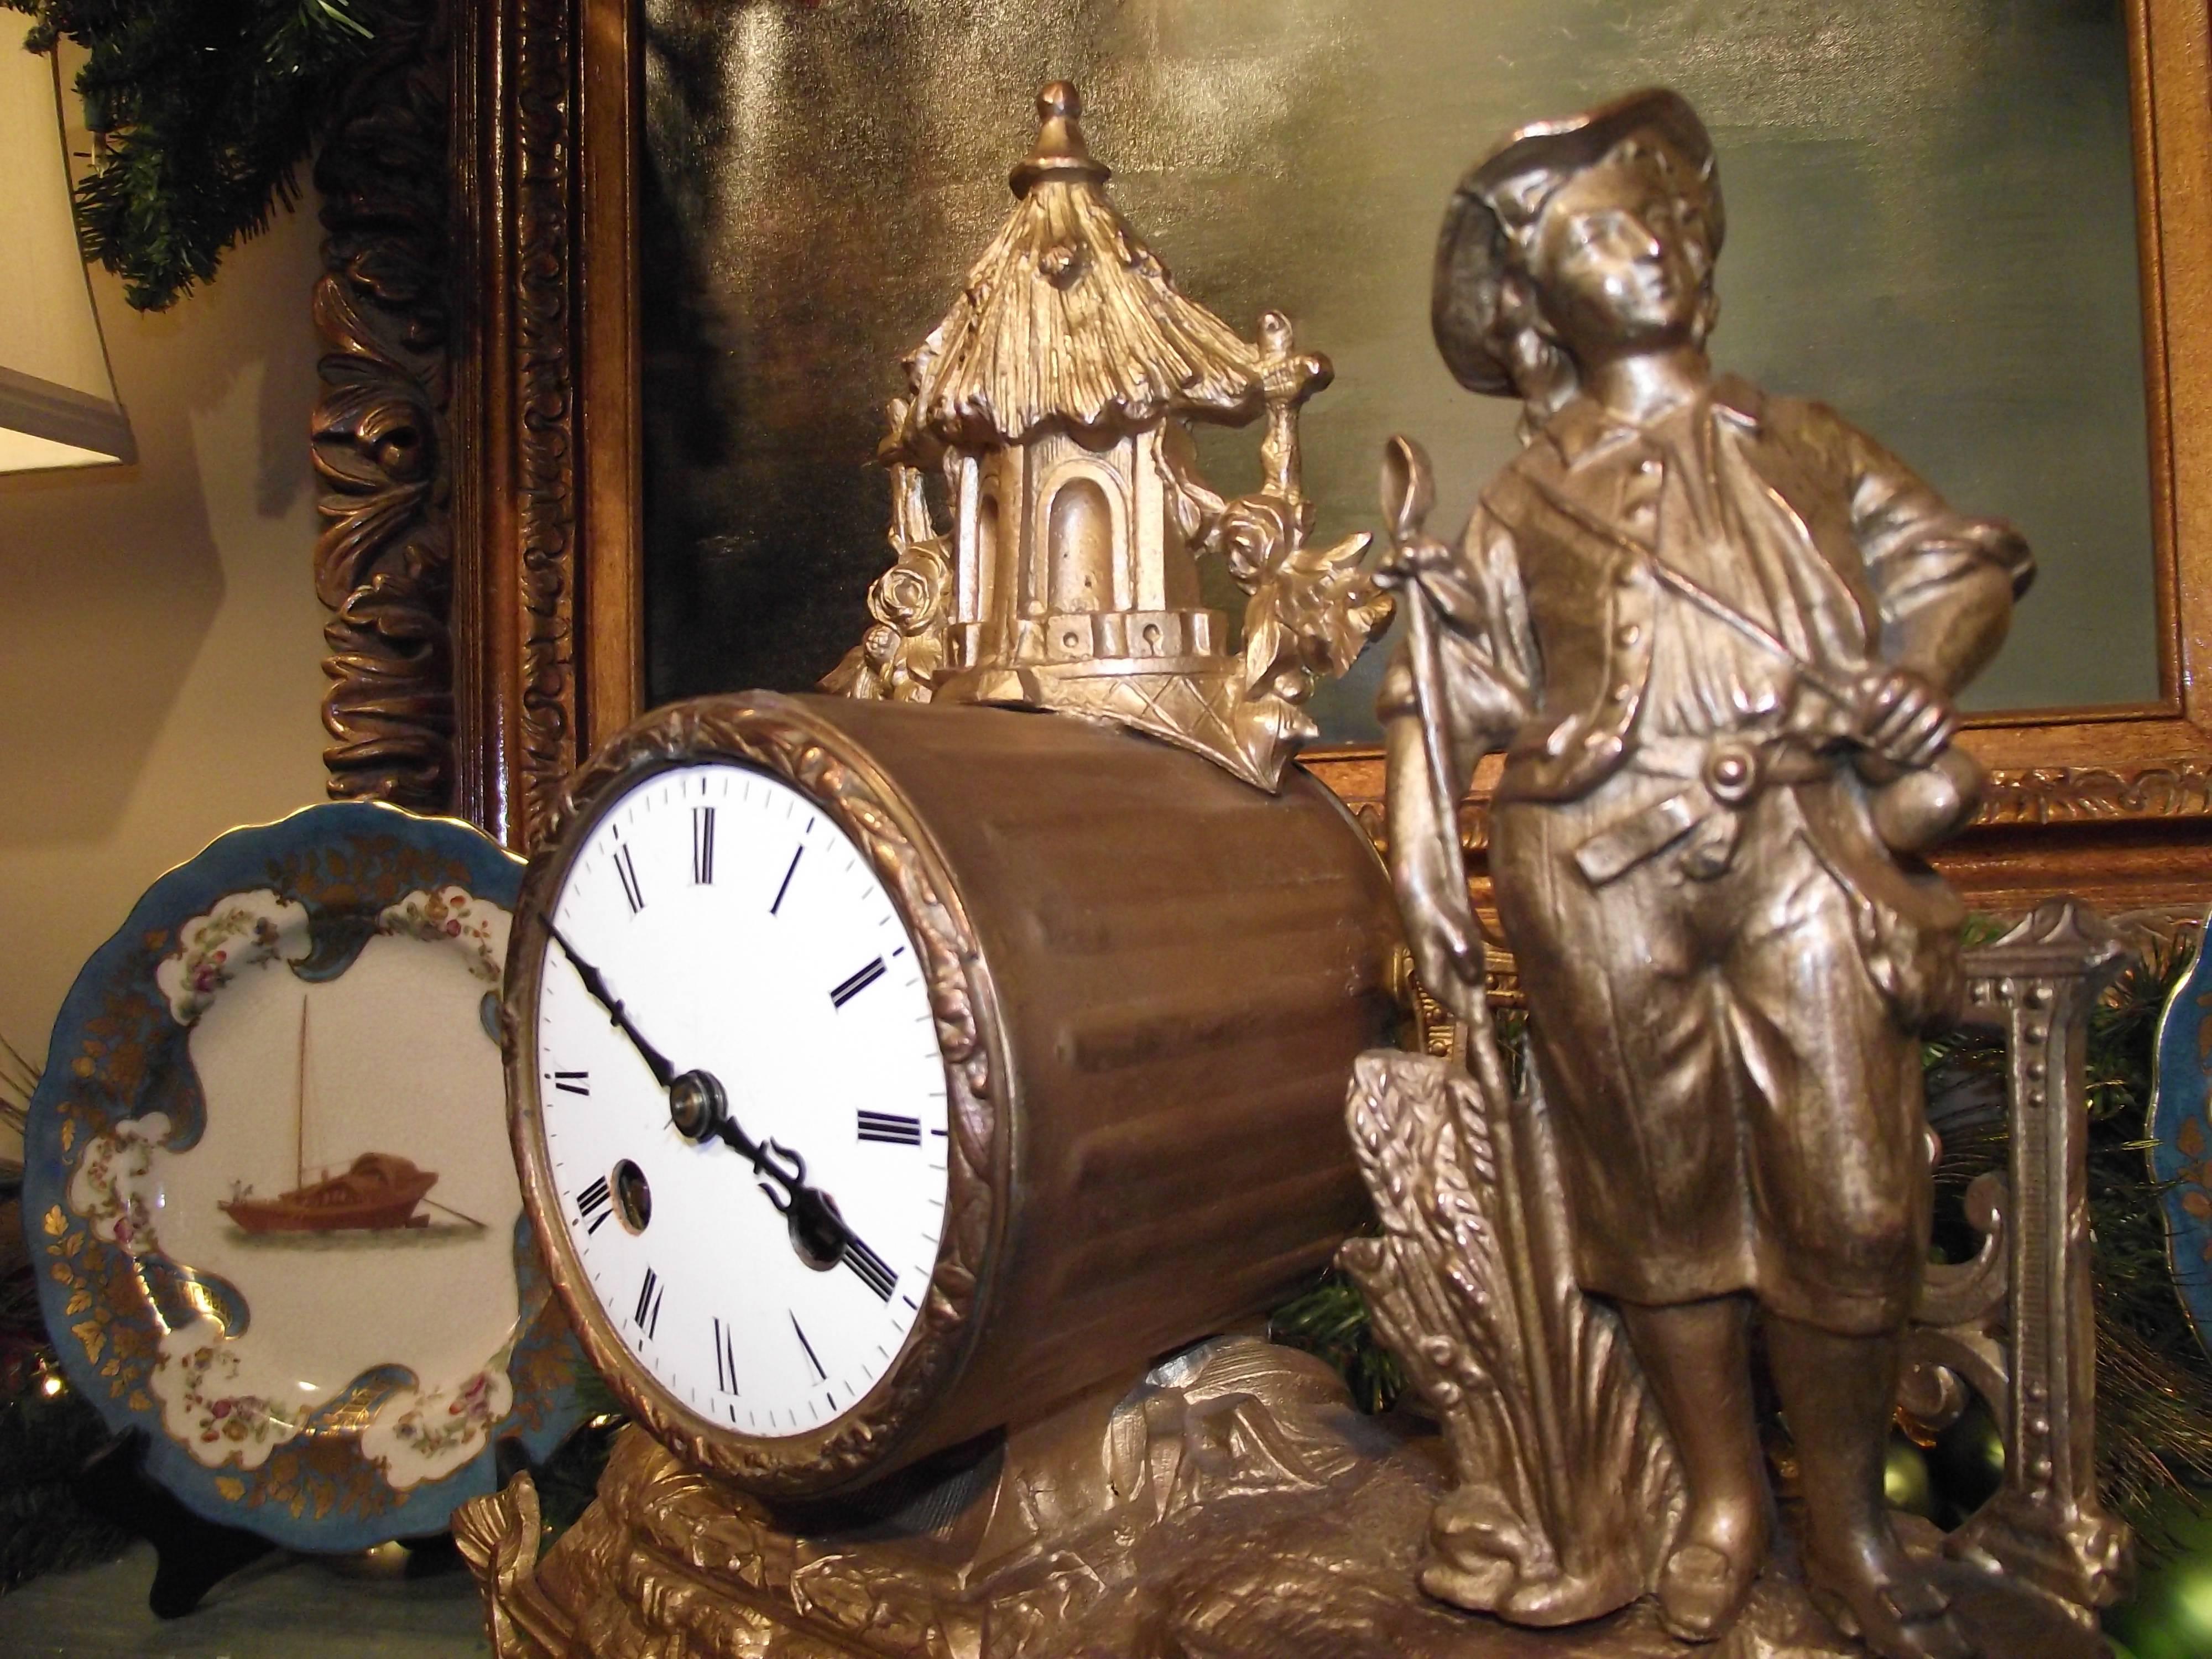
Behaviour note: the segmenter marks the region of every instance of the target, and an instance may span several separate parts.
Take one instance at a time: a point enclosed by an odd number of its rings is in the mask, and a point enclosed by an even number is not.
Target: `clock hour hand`
[[[771,1141],[771,1148],[788,1158],[795,1167],[794,1180],[786,1182],[786,1196],[781,1197],[763,1181],[763,1189],[787,1218],[793,1239],[803,1257],[828,1266],[841,1262],[853,1271],[879,1298],[888,1301],[896,1283],[896,1275],[846,1224],[832,1200],[817,1188],[804,1182],[805,1163],[797,1154]]]
[[[656,1080],[664,1090],[672,1089],[678,1079],[670,1062],[655,1048],[630,1020],[621,1000],[613,996],[599,972],[577,952],[550,918],[541,911],[540,915],[551,936],[578,975],[587,994],[609,1013],[612,1024],[620,1030],[642,1058]]]
[[[671,1090],[672,1117],[679,1131],[695,1141],[718,1137],[750,1163],[763,1193],[787,1219],[792,1242],[803,1260],[824,1269],[842,1264],[851,1269],[879,1298],[889,1301],[898,1276],[844,1221],[833,1199],[807,1180],[804,1158],[774,1139],[757,1143],[731,1115],[721,1085],[708,1073],[694,1071],[678,1076]]]

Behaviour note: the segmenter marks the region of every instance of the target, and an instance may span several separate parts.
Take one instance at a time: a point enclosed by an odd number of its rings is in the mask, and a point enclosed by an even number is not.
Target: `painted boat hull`
[[[428,1218],[415,1214],[417,1205],[439,1178],[435,1172],[422,1171],[405,1160],[380,1154],[364,1154],[348,1172],[270,1199],[239,1198],[220,1203],[218,1207],[247,1234],[396,1230],[428,1225]]]

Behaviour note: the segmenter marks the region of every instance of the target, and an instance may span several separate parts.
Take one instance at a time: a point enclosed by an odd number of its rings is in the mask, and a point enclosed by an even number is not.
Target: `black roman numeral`
[[[695,884],[710,884],[714,882],[714,837],[716,807],[707,805],[693,807],[693,878]]]
[[[717,1317],[713,1321],[718,1376],[717,1388],[719,1392],[732,1395],[740,1393],[738,1383],[732,1332]]]
[[[788,890],[805,848],[802,845],[796,850],[781,883],[770,908],[770,915],[777,915]]]
[[[644,902],[635,868],[631,849],[626,844],[618,849],[613,862],[627,902],[634,915],[641,910]]]
[[[655,1336],[659,1312],[665,1292],[665,1285],[659,1281],[655,1271],[648,1267],[646,1272],[640,1295],[635,1310],[634,1321],[648,1338]]]
[[[843,1261],[879,1299],[888,1302],[896,1285],[897,1275],[861,1241],[848,1235],[842,1255]]]
[[[588,1070],[556,1071],[551,1073],[556,1091],[588,1097],[590,1091]]]
[[[918,1118],[863,1110],[858,1112],[858,1138],[861,1140],[919,1146],[922,1137]]]
[[[883,959],[878,957],[831,991],[830,995],[834,1006],[840,1009],[861,992],[884,975],[886,970]]]
[[[587,1237],[594,1233],[612,1212],[611,1196],[607,1178],[602,1175],[584,1190],[575,1200],[580,1224],[589,1223],[586,1229]]]
[[[794,1332],[809,1361],[817,1372],[817,1379],[826,1381],[826,1373],[793,1313],[790,1316]]]

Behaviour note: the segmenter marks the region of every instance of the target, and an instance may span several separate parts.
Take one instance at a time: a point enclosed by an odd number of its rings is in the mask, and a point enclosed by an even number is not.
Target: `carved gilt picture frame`
[[[318,590],[330,606],[331,791],[459,811],[519,848],[531,844],[565,775],[641,709],[644,695],[636,210],[642,81],[641,24],[629,0],[495,0],[442,13],[435,0],[404,0],[319,167],[331,250],[316,313],[331,346],[314,434],[327,529],[317,552]],[[2112,911],[2212,898],[2212,26],[2206,0],[2127,0],[2159,657],[2157,697],[2143,703],[1974,717],[1966,740],[1993,772],[1981,817],[1939,860],[1977,908],[2012,913],[2063,889]],[[1308,765],[1380,833],[1381,757],[1371,747],[1310,751]],[[1468,845],[1482,845],[1486,772],[1462,809]]]

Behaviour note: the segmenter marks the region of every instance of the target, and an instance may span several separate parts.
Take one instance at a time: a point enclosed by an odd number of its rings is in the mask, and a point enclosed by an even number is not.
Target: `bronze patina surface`
[[[1123,1396],[1094,1395],[977,1461],[881,1500],[875,1513],[793,1517],[683,1465],[635,1429],[619,1441],[595,1507],[540,1559],[538,1498],[527,1479],[467,1507],[455,1535],[485,1584],[495,1659],[1670,1659],[1684,1652],[1647,1605],[1577,1630],[1538,1632],[1468,1615],[1410,1592],[1431,1511],[1450,1479],[1433,1432],[1416,1419],[1361,1418],[1331,1372],[1310,1358],[1248,1338],[1224,1338],[1168,1362]],[[1709,1650],[1717,1659],[1844,1659],[1856,1650],[1829,1631],[1790,1578],[1763,1579],[1737,1636]],[[2101,1644],[2052,1604],[1977,1573],[1948,1569],[2009,1656],[2088,1659]]]
[[[1412,628],[1384,683],[1390,859],[1421,977],[1467,1024],[1471,1077],[1388,1054],[1364,1064],[1352,1116],[1386,1232],[1346,1253],[1389,1339],[1445,1423],[1459,1485],[1435,1515],[1422,1585],[1439,1598],[1531,1626],[1573,1625],[1653,1594],[1663,1626],[1685,1641],[1710,1641],[1735,1628],[1769,1553],[1771,1524],[1749,1370],[1753,1317],[1803,1471],[1802,1583],[1830,1622],[1892,1659],[2003,1651],[1896,1536],[1882,1502],[1883,1453],[1928,1246],[1930,1162],[1917,1039],[1961,1006],[1960,904],[1917,855],[1972,817],[1981,775],[1953,738],[1957,692],[1994,654],[2034,567],[2009,526],[1955,513],[1897,459],[1822,405],[1771,396],[1713,370],[1705,352],[1725,218],[1711,139],[1679,94],[1654,89],[1516,134],[1462,179],[1437,248],[1432,319],[1444,360],[1468,389],[1520,400],[1526,447],[1486,488],[1456,550],[1421,532],[1431,489],[1419,447],[1395,440],[1384,463],[1394,578],[1413,593]],[[1531,1079],[1511,1091],[1488,1025],[1483,945],[1468,906],[1455,806],[1479,760],[1503,752],[1489,856],[1499,912],[1530,1007]],[[2047,1587],[2085,1602],[2111,1596],[2125,1541],[2087,1499],[2068,1570]]]
[[[1320,732],[1305,706],[1319,684],[1344,674],[1392,611],[1362,564],[1370,538],[1364,532],[1328,546],[1310,540],[1317,516],[1304,491],[1298,433],[1300,408],[1334,378],[1328,358],[1297,350],[1288,319],[1267,310],[1250,343],[1179,291],[1164,264],[1105,197],[1109,169],[1088,150],[1076,88],[1058,81],[1038,94],[1038,143],[1010,176],[1017,207],[973,268],[951,311],[905,360],[908,396],[892,400],[880,459],[892,472],[894,564],[868,590],[872,623],[823,686],[858,698],[1036,706],[1130,726],[1205,755],[1246,781],[1276,791],[1292,754]],[[1191,422],[1241,425],[1263,417],[1262,484],[1255,493],[1225,499],[1197,468]],[[1200,569],[1212,561],[1244,594],[1241,652],[1232,649],[1227,614],[1202,602]],[[940,474],[951,522],[939,530],[924,488]]]
[[[1226,1322],[1334,1224],[1343,1145],[1305,1139],[1315,1054],[1379,1016],[1382,872],[1343,849],[1309,778],[1270,798],[1185,755],[1063,720],[893,705],[1025,672],[1024,622],[1078,623],[1058,664],[1086,678],[1120,617],[1194,624],[1185,592],[1168,602],[1158,526],[1132,535],[1073,431],[1133,443],[1206,378],[1146,402],[1153,358],[1099,347],[1026,365],[968,357],[976,338],[1030,338],[971,294],[919,356],[893,429],[902,507],[877,644],[848,665],[860,702],[753,696],[678,706],[633,735],[689,753],[702,738],[768,764],[758,726],[787,732],[793,776],[835,762],[966,918],[948,951],[994,1045],[973,1115],[992,1127],[994,1249],[959,1265],[992,1304],[970,1362],[904,1450],[842,1483],[763,1482],[652,1419],[623,1442],[589,1512],[542,1560],[535,1491],[524,1478],[460,1518],[501,1659],[884,1655],[888,1659],[1661,1658],[1697,1641],[1729,1659],[2096,1653],[2089,1610],[2118,1595],[2129,1540],[2095,1502],[2079,1052],[2088,1000],[2118,955],[2110,931],[2063,902],[1963,962],[1956,901],[1917,855],[1973,812],[1979,774],[1952,747],[1952,695],[1993,653],[2033,566],[2008,527],[1961,515],[1836,415],[1712,375],[1703,351],[1723,220],[1711,143],[1686,102],[1656,91],[1519,134],[1462,183],[1437,261],[1438,343],[1464,385],[1520,398],[1529,436],[1455,551],[1424,535],[1431,481],[1417,447],[1393,441],[1384,483],[1409,637],[1387,680],[1391,869],[1421,974],[1456,1020],[1442,1054],[1370,1051],[1352,1078],[1352,1146],[1383,1225],[1343,1254],[1432,1420],[1361,1418],[1321,1363],[1240,1334],[1141,1359]],[[2014,1161],[1970,1206],[1986,1242],[1975,1261],[1929,1269],[1917,1036],[1961,1012],[2007,1030]],[[1901,1534],[1881,1501],[1882,1449],[1894,1409],[1930,1425],[1956,1416],[1970,1387],[1990,1397],[2008,1438],[2004,1489],[1949,1540]],[[1492,1032],[1455,811],[1472,766],[1504,753],[1492,854],[1533,1024],[1533,1066],[1516,1087]],[[1103,289],[1196,329],[1122,240],[1093,235],[1037,246],[995,272],[1048,307],[1100,258],[1133,262]],[[1073,222],[1106,211],[1065,88],[1015,188]],[[1802,1512],[1778,1528],[1752,1401],[1754,1315],[1789,1420]],[[1278,503],[1297,491],[1291,426],[1274,420],[1263,456]],[[956,528],[937,531],[919,473],[951,458]],[[1224,409],[1267,392],[1223,331]],[[1086,475],[1108,511],[1059,513],[1058,467]],[[987,501],[1022,505],[1020,544],[974,533]],[[1269,325],[1261,349],[1303,374]]]
[[[510,1124],[531,1212],[552,1218],[563,1203],[542,1119],[544,1081],[532,1034],[549,940],[544,913],[599,802],[671,763],[720,756],[802,787],[885,875],[926,973],[949,1096],[947,1224],[915,1334],[881,1384],[812,1434],[756,1437],[703,1418],[640,1367],[564,1231],[547,1243],[550,1272],[586,1347],[632,1416],[692,1466],[786,1499],[860,1486],[923,1455],[1040,1415],[1102,1383],[1119,1393],[1157,1355],[1261,1314],[1325,1263],[1363,1217],[1363,1189],[1340,1125],[1341,1079],[1359,1053],[1392,1034],[1396,919],[1382,865],[1333,797],[1298,772],[1272,796],[1182,750],[1087,720],[1000,709],[759,693],[678,702],[643,718],[575,775],[552,842],[526,874],[505,992]],[[756,1010],[732,1003],[729,1014],[776,1042]]]

